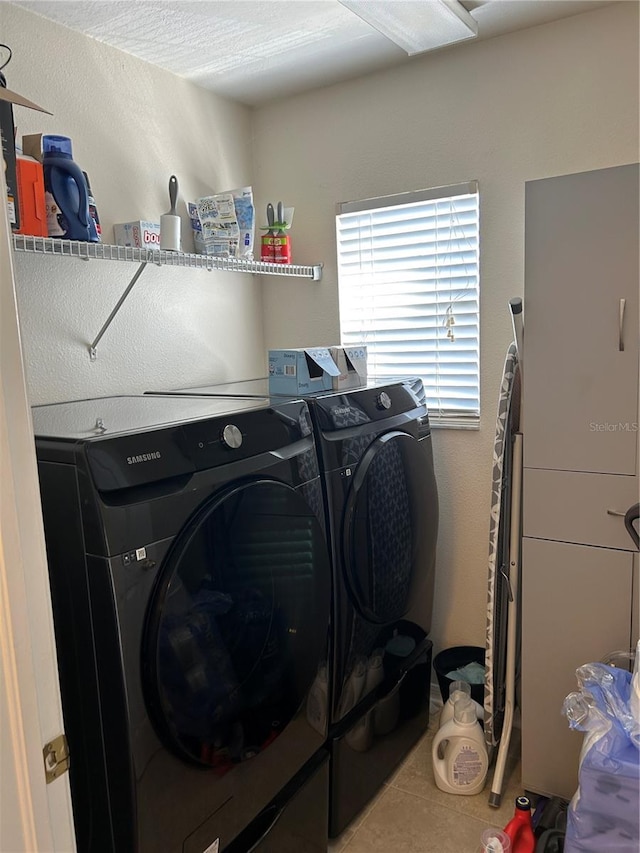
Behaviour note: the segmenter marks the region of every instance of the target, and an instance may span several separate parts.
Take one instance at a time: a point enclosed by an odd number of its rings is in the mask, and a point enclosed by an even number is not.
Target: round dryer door
[[[294,489],[277,481],[260,480],[233,489],[204,504],[176,538],[158,577],[149,607],[142,652],[145,692],[150,714],[163,741],[182,758],[224,772],[268,747],[298,712],[326,654],[330,592],[330,564],[324,534],[313,511]]]
[[[343,521],[343,563],[346,586],[356,610],[368,621],[378,624],[389,624],[404,617],[415,600],[416,591],[433,570],[438,522],[438,499],[431,458],[417,439],[406,433],[393,431],[380,436],[367,449],[356,470],[347,499]]]

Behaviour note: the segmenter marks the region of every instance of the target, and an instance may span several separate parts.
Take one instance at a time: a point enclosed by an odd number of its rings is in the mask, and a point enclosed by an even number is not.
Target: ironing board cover
[[[493,475],[490,516],[486,639],[485,659],[484,726],[486,744],[490,755],[500,740],[504,715],[507,627],[507,616],[509,596],[509,546],[511,518],[512,435],[519,430],[520,388],[517,348],[514,341],[507,350],[499,396],[493,459]]]

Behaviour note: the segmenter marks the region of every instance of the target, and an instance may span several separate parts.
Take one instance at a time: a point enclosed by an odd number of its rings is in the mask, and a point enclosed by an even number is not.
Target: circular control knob
[[[392,406],[391,400],[388,394],[384,391],[379,394],[376,400],[376,405],[378,409],[383,410],[387,410]]]
[[[227,424],[222,431],[221,439],[223,444],[232,449],[236,449],[241,446],[243,439],[242,433],[238,427],[232,424]]]

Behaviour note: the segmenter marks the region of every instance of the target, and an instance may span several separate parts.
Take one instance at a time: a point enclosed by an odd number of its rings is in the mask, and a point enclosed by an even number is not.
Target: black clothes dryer
[[[312,430],[306,403],[122,396],[35,407],[33,413],[66,734],[70,749],[70,779],[79,853],[211,853],[228,850],[324,852],[326,848],[327,778],[326,733],[313,709],[318,668],[326,667],[330,601],[330,559],[323,527],[322,496]]]
[[[320,392],[305,397],[311,411],[322,474],[333,565],[333,611],[330,705],[330,836],[337,836],[370,799],[428,725],[432,643],[427,636],[431,626],[439,510],[427,404],[421,379],[400,379],[342,392]],[[235,394],[246,397],[268,394],[268,378],[181,390],[173,393],[185,395]],[[412,610],[420,613],[420,626],[408,618]]]

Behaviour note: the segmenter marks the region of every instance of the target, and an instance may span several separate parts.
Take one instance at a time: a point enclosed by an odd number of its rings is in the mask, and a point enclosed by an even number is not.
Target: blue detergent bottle
[[[44,135],[42,141],[48,235],[52,237],[92,242],[100,241],[93,218],[90,216],[87,184],[82,171],[72,158],[72,143],[69,137],[55,135]]]

